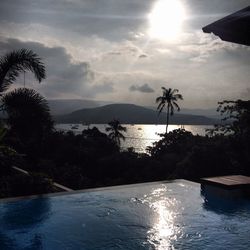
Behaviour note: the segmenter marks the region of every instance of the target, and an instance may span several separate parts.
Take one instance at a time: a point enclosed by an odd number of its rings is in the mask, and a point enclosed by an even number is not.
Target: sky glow
[[[31,74],[26,74],[26,86],[34,88],[47,98],[52,99],[90,99],[124,103],[131,103],[148,106],[155,106],[155,98],[160,95],[162,86],[177,88],[184,97],[180,107],[193,108],[215,108],[218,101],[225,99],[245,99],[250,98],[250,89],[249,85],[250,73],[250,48],[222,41],[217,36],[202,33],[202,27],[214,21],[249,5],[250,0],[215,0],[211,1],[201,0],[105,0],[105,5],[103,0],[53,0],[34,1],[30,0],[2,0],[0,11],[0,55],[13,49],[26,48],[33,50],[42,57],[47,69],[47,79],[40,85],[35,82]],[[20,78],[16,86],[22,86],[24,78]]]
[[[156,2],[152,9],[152,11],[149,15],[149,30],[148,32],[150,37],[160,39],[164,41],[175,40],[177,39],[181,32],[182,24],[185,18],[185,11],[184,7],[179,0],[158,0],[160,1]]]

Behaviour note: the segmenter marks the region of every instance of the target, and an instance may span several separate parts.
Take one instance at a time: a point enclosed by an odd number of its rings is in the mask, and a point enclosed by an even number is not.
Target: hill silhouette
[[[51,112],[52,115],[64,115],[75,111],[80,109],[87,108],[93,108],[98,107],[104,105],[110,104],[110,102],[100,101],[91,100],[83,99],[49,99],[48,102]]]
[[[111,104],[109,105],[101,106],[101,107],[81,109],[73,112],[66,115],[55,116],[55,121],[59,123],[91,123],[100,124],[107,123],[115,118],[119,120],[122,124],[166,124],[166,117],[164,112],[158,116],[158,112],[150,109],[132,104]],[[176,113],[172,116],[170,120],[170,124],[210,125],[218,123],[218,120],[209,118],[204,116],[197,115],[181,114]]]

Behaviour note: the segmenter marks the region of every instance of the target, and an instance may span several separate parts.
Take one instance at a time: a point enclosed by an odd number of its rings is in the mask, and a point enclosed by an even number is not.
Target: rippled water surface
[[[144,124],[137,125],[133,125],[128,124],[124,125],[127,129],[127,133],[124,133],[126,140],[121,142],[121,147],[125,149],[129,147],[134,147],[136,152],[145,152],[146,146],[152,146],[152,143],[160,139],[159,133],[165,133],[166,129],[166,125],[142,125]],[[109,125],[105,124],[92,124],[88,126],[80,124],[56,124],[56,128],[59,130],[68,131],[72,131],[77,134],[81,133],[84,129],[96,127],[102,132],[105,133],[105,128]],[[208,125],[187,125],[183,126],[177,125],[169,125],[168,131],[170,131],[183,127],[188,131],[192,132],[195,136],[196,134],[204,136],[206,128],[211,128],[214,126]]]
[[[28,199],[12,202],[0,202],[0,249],[120,249],[223,249],[250,249],[250,202],[243,200],[238,200],[226,205],[205,202],[200,193],[200,185],[185,181],[178,181],[171,183],[155,183],[125,186],[66,195],[44,198]]]

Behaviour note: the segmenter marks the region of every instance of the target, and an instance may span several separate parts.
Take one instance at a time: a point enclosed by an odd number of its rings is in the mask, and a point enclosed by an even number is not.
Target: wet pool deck
[[[200,182],[201,182],[201,192],[205,198],[206,199],[215,202],[221,202],[227,200],[231,200],[238,201],[243,198],[245,198],[249,199],[250,197],[250,178],[249,176],[237,175],[229,175],[227,176],[219,176],[207,178],[202,178]]]
[[[227,176],[222,176],[207,178],[202,178],[200,183],[205,184],[220,187],[222,187],[228,189],[241,189],[250,188],[250,177],[241,175],[231,175]]]

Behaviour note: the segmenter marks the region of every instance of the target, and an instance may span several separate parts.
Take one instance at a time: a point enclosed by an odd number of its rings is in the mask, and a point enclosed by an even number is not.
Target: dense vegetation
[[[62,132],[54,130],[53,123],[46,100],[39,94],[32,89],[21,88],[2,95],[1,100],[1,106],[7,115],[7,119],[0,124],[0,197],[32,194],[49,192],[53,191],[52,180],[74,189],[160,180],[176,178],[185,178],[198,181],[200,177],[233,174],[241,174],[250,175],[250,101],[224,101],[219,103],[218,111],[222,113],[224,119],[230,121],[220,125],[209,131],[207,136],[192,135],[190,132],[180,129],[160,135],[162,139],[147,149],[147,154],[136,153],[132,147],[122,152],[120,146],[120,139],[124,139],[125,129],[116,119],[109,123],[108,134],[101,133],[96,127],[83,131],[81,135],[76,135],[72,132]],[[19,57],[18,66],[14,67],[14,73],[9,75],[9,81],[1,79],[0,89],[5,90],[18,74],[18,70],[23,70]],[[18,173],[11,166],[17,166],[30,172],[29,176]],[[25,64],[27,61],[25,51],[21,51]],[[39,60],[32,52],[31,57]],[[25,67],[37,73],[33,68]],[[31,60],[33,67],[37,65]],[[45,76],[42,69],[41,77]],[[41,66],[37,61],[38,65],[38,71]]]
[[[203,136],[193,135],[189,132],[182,129],[175,130],[161,135],[162,139],[147,149],[148,154],[138,154],[131,148],[125,151],[121,151],[117,139],[102,133],[96,128],[85,130],[80,135],[76,135],[72,132],[59,132],[49,128],[46,134],[36,143],[31,139],[20,142],[23,135],[12,125],[1,142],[18,151],[19,155],[18,159],[1,155],[1,173],[5,169],[6,179],[1,181],[1,192],[7,195],[20,194],[20,189],[25,182],[23,194],[27,193],[27,185],[31,185],[37,175],[42,174],[66,186],[76,189],[149,181],[177,178],[185,178],[197,181],[200,177],[208,176],[234,174],[241,174],[250,175],[250,153],[249,142],[250,133],[249,129],[250,121],[250,101],[239,101],[233,102],[223,102],[223,113],[228,112],[229,117],[234,120],[229,124],[217,127],[212,131],[208,131],[214,136]],[[36,175],[29,183],[20,176],[11,176],[9,172],[12,163]],[[6,192],[6,182],[14,182],[19,188]],[[40,191],[52,190],[41,184],[42,180],[38,178]],[[33,137],[35,133],[31,130],[29,135]],[[35,188],[32,192],[39,192]]]

